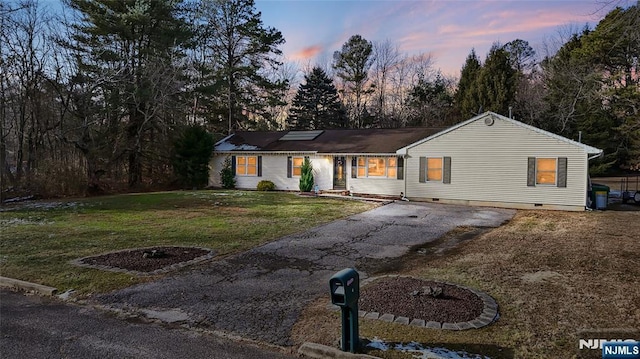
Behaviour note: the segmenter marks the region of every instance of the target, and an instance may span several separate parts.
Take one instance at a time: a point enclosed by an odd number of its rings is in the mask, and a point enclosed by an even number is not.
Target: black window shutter
[[[287,178],[292,178],[292,158],[293,157],[289,156],[287,158]]]
[[[262,177],[262,156],[257,156],[257,175],[258,177]]]
[[[355,155],[353,158],[352,156],[351,171],[351,177],[353,178],[357,178],[357,158]]]
[[[536,181],[536,158],[534,157],[528,157],[527,181],[527,186],[531,187],[535,187]]]
[[[565,157],[559,157],[558,160],[557,187],[563,187],[563,188],[567,187],[567,158]]]
[[[236,156],[231,156],[231,170],[234,176],[236,175]]]
[[[420,157],[419,160],[419,182],[421,183],[425,183],[426,181],[427,160],[427,158],[425,157]]]
[[[443,160],[443,183],[448,184],[452,183],[451,182],[451,157],[444,157]]]
[[[402,157],[397,157],[397,170],[396,168],[397,175],[397,179],[399,180],[403,180],[404,176],[404,158]]]

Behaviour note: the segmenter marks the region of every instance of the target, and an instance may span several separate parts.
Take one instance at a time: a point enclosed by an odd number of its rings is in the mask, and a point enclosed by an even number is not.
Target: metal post
[[[341,307],[342,321],[342,335],[341,350],[346,352],[357,353],[359,346],[359,336],[358,313],[358,308],[356,303],[355,307]]]

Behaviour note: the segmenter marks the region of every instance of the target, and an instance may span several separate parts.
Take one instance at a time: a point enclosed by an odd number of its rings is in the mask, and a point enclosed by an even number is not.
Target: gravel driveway
[[[407,202],[396,202],[379,207],[373,210],[317,227],[309,231],[289,236],[223,260],[214,261],[191,270],[153,282],[138,285],[94,298],[102,305],[170,322],[183,322],[192,326],[222,331],[246,338],[282,346],[293,345],[289,333],[305,305],[321,296],[328,296],[328,280],[334,272],[347,267],[355,267],[363,280],[368,275],[362,268],[372,269],[385,260],[401,257],[412,247],[433,241],[458,226],[497,227],[514,216],[514,210]]]

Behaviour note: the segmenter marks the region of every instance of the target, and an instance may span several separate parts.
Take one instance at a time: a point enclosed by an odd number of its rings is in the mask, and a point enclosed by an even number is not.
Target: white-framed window
[[[426,170],[426,181],[434,181],[441,182],[443,179],[443,159],[440,157],[427,157],[426,160],[427,167]]]
[[[302,172],[301,168],[304,162],[304,157],[292,157],[291,166],[292,166],[291,171],[293,177],[300,177]]]
[[[356,171],[358,178],[396,178],[398,169],[398,161],[396,157],[366,157],[362,156],[357,158],[357,168],[352,168],[352,171]]]
[[[451,168],[452,158],[448,156],[442,157],[419,157],[419,183],[436,182],[440,182],[444,184],[451,184],[452,174]]]
[[[557,181],[557,158],[536,158],[536,185],[556,185]]]
[[[258,176],[258,156],[236,156],[236,176]]]

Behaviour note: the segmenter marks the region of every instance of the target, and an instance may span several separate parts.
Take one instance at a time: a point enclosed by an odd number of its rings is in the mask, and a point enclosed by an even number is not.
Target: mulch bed
[[[176,264],[193,260],[199,257],[206,256],[212,251],[199,248],[185,247],[151,247],[114,252],[96,256],[83,258],[79,263],[91,266],[102,266],[140,272],[152,272]]]
[[[443,323],[452,323],[472,321],[482,314],[484,307],[482,299],[469,290],[448,284],[406,277],[388,277],[376,280],[361,288],[360,301],[360,310],[370,312],[387,313],[412,319],[420,319]],[[425,287],[435,287],[442,288],[442,294],[436,298],[422,293]]]

